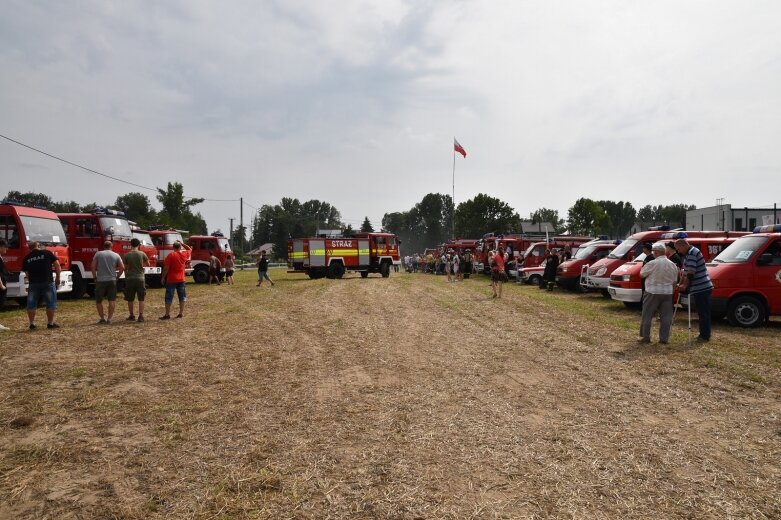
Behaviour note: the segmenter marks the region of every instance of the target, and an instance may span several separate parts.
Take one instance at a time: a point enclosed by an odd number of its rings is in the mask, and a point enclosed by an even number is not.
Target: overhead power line
[[[13,143],[46,156],[59,161],[94,174],[113,180],[153,192],[157,192],[159,188],[148,187],[106,174],[88,167],[78,164],[63,158],[39,149],[16,140],[4,135],[0,134],[1,137]],[[215,202],[238,202],[240,199],[212,199],[204,198],[204,201]],[[200,197],[187,197],[186,195],[185,199],[202,198]]]

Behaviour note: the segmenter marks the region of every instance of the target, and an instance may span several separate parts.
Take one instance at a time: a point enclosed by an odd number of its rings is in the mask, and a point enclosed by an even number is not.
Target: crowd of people
[[[122,293],[127,304],[128,314],[126,321],[141,323],[145,321],[144,313],[146,293],[146,284],[144,268],[151,265],[147,255],[139,249],[141,243],[136,237],[130,241],[131,250],[122,257],[112,249],[112,241],[106,240],[101,251],[95,253],[90,268],[95,283],[94,298],[99,325],[110,325],[115,317],[117,296]],[[48,329],[56,329],[60,327],[55,320],[57,305],[57,288],[60,284],[61,268],[58,258],[41,244],[32,240],[29,244],[29,252],[22,261],[22,269],[28,282],[28,291],[26,303],[29,330],[36,330],[38,326],[36,322],[38,306],[42,300],[45,304]],[[165,257],[162,267],[161,281],[164,288],[164,313],[159,320],[170,320],[175,294],[178,302],[178,313],[172,318],[179,319],[184,317],[187,299],[185,278],[190,246],[178,240],[173,246],[173,250]],[[4,307],[7,291],[7,271],[3,257],[7,250],[7,242],[0,238],[0,310]],[[261,251],[256,263],[258,275],[257,287],[265,280],[274,285],[268,273],[269,264],[265,251]],[[222,266],[216,255],[211,256],[208,282],[221,284]],[[224,279],[230,285],[234,284],[233,278],[235,266],[234,256],[228,253],[225,264]],[[117,283],[124,276],[124,290],[120,291]],[[5,326],[0,324],[0,330],[10,330]],[[138,301],[138,313],[134,312]]]

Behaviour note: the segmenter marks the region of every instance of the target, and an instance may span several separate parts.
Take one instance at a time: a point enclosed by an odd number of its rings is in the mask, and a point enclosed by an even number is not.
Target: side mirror
[[[757,265],[759,266],[770,265],[772,261],[772,255],[769,253],[764,253],[760,255],[760,256],[757,260]]]

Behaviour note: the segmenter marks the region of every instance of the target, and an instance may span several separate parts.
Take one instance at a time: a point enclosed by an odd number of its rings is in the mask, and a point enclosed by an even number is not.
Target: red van
[[[612,298],[622,302],[628,307],[640,306],[642,294],[642,283],[640,272],[645,260],[644,252],[634,260],[626,263],[617,268],[611,275],[608,291]],[[690,244],[701,251],[706,262],[710,261],[738,238],[736,237],[692,237],[687,239]]]
[[[581,281],[581,272],[584,265],[592,264],[607,256],[621,242],[604,239],[598,239],[583,244],[579,247],[571,259],[561,263],[557,268],[556,279],[557,284],[566,289],[573,290],[582,290]]]
[[[719,254],[707,267],[708,274],[714,286],[711,303],[712,315],[716,318],[726,316],[730,324],[743,327],[756,327],[769,320],[770,316],[781,316],[781,225],[769,225],[756,228],[754,233],[739,238]]]
[[[695,237],[735,237],[745,235],[745,232],[705,231],[694,231],[670,230],[668,226],[660,226],[659,228],[633,234],[619,245],[606,257],[587,267],[581,278],[581,284],[585,289],[601,291],[605,297],[610,297],[608,290],[610,283],[610,277],[615,270],[625,263],[633,260],[642,253],[642,243],[647,242],[655,242],[661,240],[674,240],[678,238]]]

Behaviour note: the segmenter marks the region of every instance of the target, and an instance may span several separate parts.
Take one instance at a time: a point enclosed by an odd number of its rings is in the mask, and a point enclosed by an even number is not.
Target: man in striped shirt
[[[685,276],[679,287],[680,291],[688,293],[690,306],[693,302],[698,314],[699,332],[698,341],[709,341],[711,337],[711,296],[713,285],[707,273],[704,258],[700,250],[692,246],[684,239],[678,239],[675,243],[675,249],[683,258],[683,268]]]

